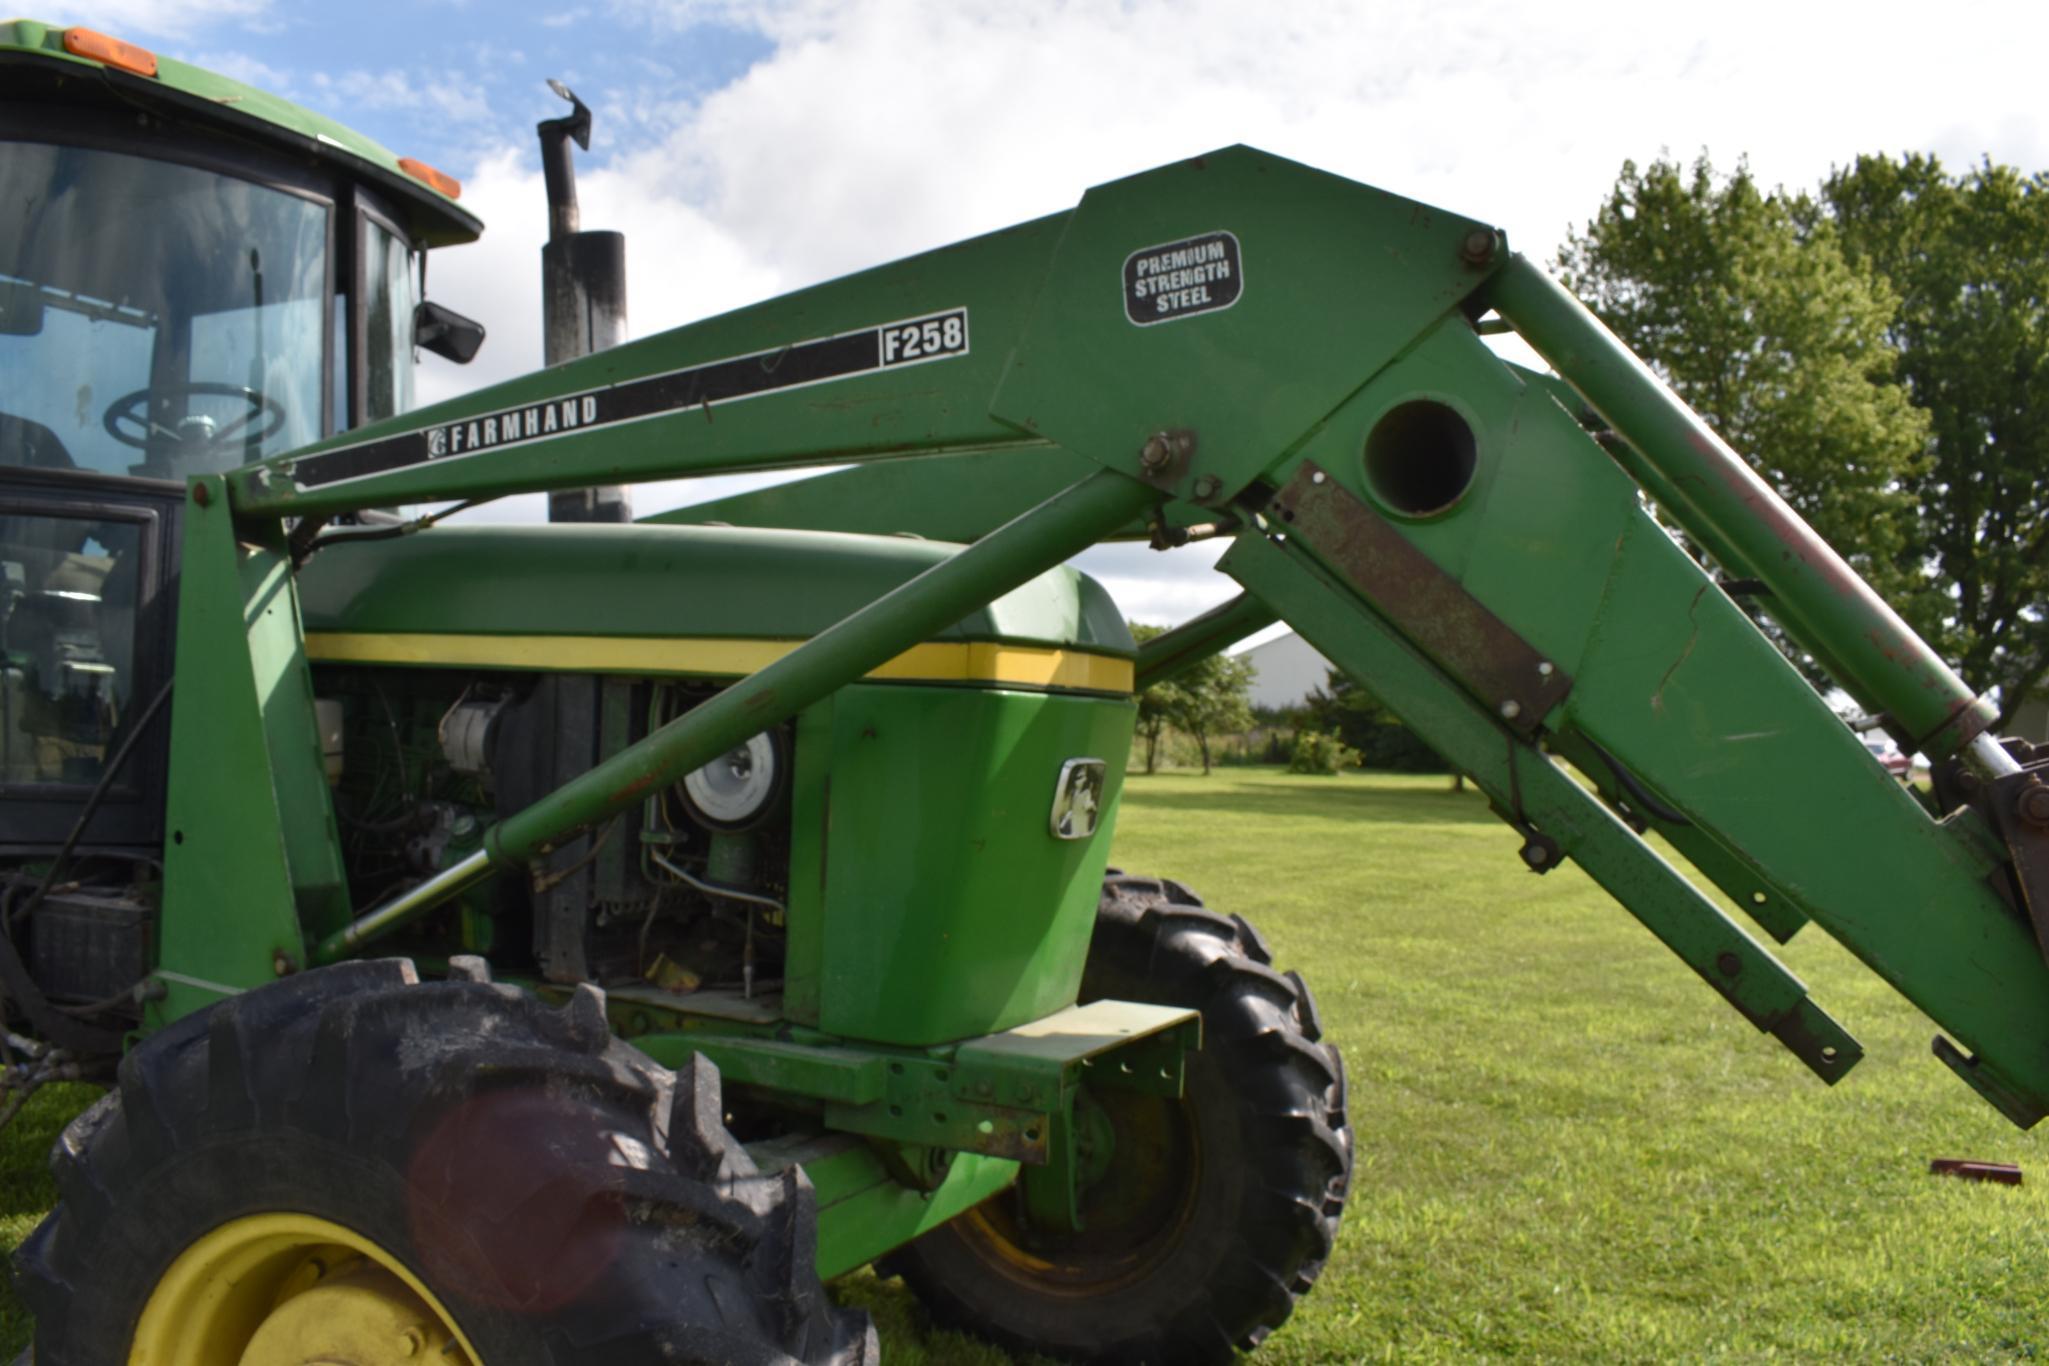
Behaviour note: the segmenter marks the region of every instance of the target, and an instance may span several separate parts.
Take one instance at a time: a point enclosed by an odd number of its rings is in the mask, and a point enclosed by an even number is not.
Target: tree
[[[1723,179],[1704,155],[1688,171],[1663,158],[1642,169],[1627,161],[1607,200],[1583,231],[1570,234],[1557,262],[1562,278],[1833,545],[1889,597],[1917,587],[1912,481],[1924,470],[1928,423],[1896,376],[1900,358],[1887,330],[1898,302],[1886,284],[1847,257],[1832,226],[1812,213],[1811,202],[1759,191],[1745,164]]]
[[[1145,773],[1155,773],[1159,744],[1169,727],[1180,730],[1197,741],[1206,775],[1211,771],[1211,738],[1244,730],[1254,723],[1249,691],[1255,670],[1249,659],[1215,654],[1181,671],[1170,681],[1152,684],[1139,695],[1138,733],[1145,740]],[[1130,622],[1131,633],[1141,644],[1164,633],[1166,627]]]
[[[1183,691],[1174,682],[1154,683],[1139,694],[1136,730],[1145,742],[1145,774],[1155,774],[1159,744],[1173,716],[1184,704]],[[1133,622],[1128,625],[1135,640],[1141,644],[1164,633],[1166,628],[1160,626]]]
[[[2049,179],[1987,162],[1953,177],[1930,155],[1864,157],[1830,176],[1815,195],[1761,194],[1743,166],[1721,181],[1703,156],[1688,173],[1662,159],[1644,171],[1627,162],[1607,204],[1559,255],[1560,272],[1605,320],[1774,481],[1789,499],[1968,680],[1997,696],[2005,720],[2049,670],[2049,349]]]
[[[1357,762],[1365,767],[1406,772],[1443,772],[1449,766],[1391,711],[1340,669],[1329,669],[1325,687],[1312,692],[1305,704],[1311,727],[1331,733],[1359,755]]]
[[[1828,178],[1811,213],[1810,230],[1832,232],[1849,263],[1885,280],[1899,300],[1887,333],[1898,354],[1893,371],[1929,419],[1928,458],[1910,473],[1904,486],[1918,512],[1906,564],[1922,578],[1903,613],[1977,688],[1996,689],[2004,722],[2049,670],[2049,348],[2049,174],[2028,175],[1987,161],[1954,178],[1932,156],[1908,155],[1898,160],[1866,155]]]
[[[1304,729],[1297,732],[1290,754],[1289,771],[1302,774],[1330,775],[1358,766],[1360,755],[1336,736],[1312,729]]]
[[[1172,723],[1195,739],[1200,750],[1205,776],[1211,771],[1211,737],[1243,731],[1253,724],[1249,693],[1256,669],[1245,657],[1216,654],[1185,670],[1170,686],[1178,686],[1179,700],[1169,706]]]

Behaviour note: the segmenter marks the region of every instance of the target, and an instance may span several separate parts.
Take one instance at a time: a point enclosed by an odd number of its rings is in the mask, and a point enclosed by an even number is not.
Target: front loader
[[[1239,147],[1091,189],[1074,209],[408,411],[414,345],[474,350],[475,329],[420,296],[423,253],[477,235],[447,178],[273,98],[96,33],[0,24],[0,324],[0,763],[0,964],[19,1085],[79,1074],[110,1085],[53,1151],[61,1202],[16,1258],[41,1363],[871,1361],[874,1333],[820,1282],[881,1259],[945,1322],[1064,1359],[1219,1362],[1278,1328],[1329,1256],[1352,1172],[1344,1069],[1299,975],[1278,971],[1256,929],[1169,881],[1105,869],[1139,690],[1277,620],[1293,626],[1483,789],[1536,873],[1576,861],[1744,1015],[1831,1084],[1859,1061],[1858,1043],[1696,882],[1721,889],[1779,941],[1816,921],[1942,1025],[1937,1054],[2023,1128],[2049,1109],[2049,975],[2038,940],[2049,802],[2030,752],[1990,736],[1992,713],[1733,452],[1493,227]],[[1105,592],[1064,562],[1104,539],[1222,539],[1236,600],[1137,648]],[[447,506],[716,473],[831,466],[830,473],[625,524],[444,525]],[[1745,611],[1748,605],[1939,774],[1932,799],[1897,784]],[[1506,364],[1484,336],[1512,329],[1554,372]]]

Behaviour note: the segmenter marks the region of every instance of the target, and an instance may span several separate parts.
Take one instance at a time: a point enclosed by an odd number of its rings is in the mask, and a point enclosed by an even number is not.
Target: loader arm
[[[477,853],[395,901],[366,909],[325,902],[289,815],[273,817],[271,882],[291,887],[332,960],[492,874],[583,831],[1090,543],[1138,533],[1172,546],[1190,525],[1236,538],[1222,565],[1247,597],[1147,646],[1139,676],[1159,677],[1277,618],[1291,624],[1484,789],[1536,872],[1575,860],[1734,1005],[1831,1083],[1857,1061],[1859,1047],[1765,948],[1645,841],[1653,828],[1778,939],[1813,920],[1955,1036],[1937,1049],[1990,1102],[2023,1127],[2049,1112],[2049,975],[2030,923],[2049,794],[1984,732],[1994,715],[1771,490],[1564,292],[1510,251],[1495,228],[1239,147],[1096,188],[1076,209],[581,359],[193,486],[186,570],[238,588],[242,610],[181,634],[251,651],[251,696],[295,696],[306,667],[288,606],[294,557],[321,552],[325,520],[357,509],[780,467],[852,465],[856,468],[669,517],[946,535],[975,543],[489,832]],[[1718,583],[1666,533],[1649,502],[1736,577],[1761,583],[1763,609],[1908,747],[1973,766],[1972,801],[1937,811],[1892,780]],[[171,897],[235,896],[205,853],[249,822],[174,787]],[[279,813],[318,806],[301,733],[280,713],[266,732]],[[1515,369],[1489,351],[1475,324],[1492,311],[1531,342],[1570,387]],[[206,721],[181,710],[173,745],[203,743]],[[1579,409],[1598,411],[1615,439],[1596,442]]]

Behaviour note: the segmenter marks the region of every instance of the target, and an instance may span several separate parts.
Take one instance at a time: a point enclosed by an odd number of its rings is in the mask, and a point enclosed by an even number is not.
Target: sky
[[[1931,151],[1956,168],[1986,157],[2031,171],[2049,169],[2049,109],[2039,68],[2049,47],[2049,3],[1725,0],[1713,5],[1346,0],[1105,0],[756,0],[67,0],[40,6],[39,19],[84,23],[288,96],[458,177],[488,229],[481,243],[434,255],[430,295],[486,323],[491,340],[467,370],[428,358],[421,398],[439,399],[540,365],[539,247],[547,232],[533,124],[567,110],[543,81],[561,78],[595,111],[594,147],[578,164],[584,226],[627,233],[630,333],[639,336],[1073,205],[1088,186],[1241,141],[1504,227],[1515,248],[1543,262],[1597,209],[1625,160],[1708,155],[1725,167],[1745,156],[1762,183],[1807,187],[1862,152]],[[1232,595],[1235,587],[1209,569],[1218,548],[1201,545],[1163,555],[1138,547],[1102,547],[1080,560],[1138,621],[1176,622]],[[636,511],[695,498],[642,489]]]

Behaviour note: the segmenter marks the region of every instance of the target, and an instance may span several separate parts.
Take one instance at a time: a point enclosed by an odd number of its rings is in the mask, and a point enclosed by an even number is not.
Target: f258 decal
[[[318,487],[390,471],[426,461],[454,459],[584,431],[620,425],[688,410],[970,354],[969,310],[961,307],[589,390],[521,404],[342,447],[299,459],[290,471],[295,482],[307,487]]]
[[[963,308],[906,323],[890,324],[882,329],[882,365],[888,367],[966,353],[968,348],[967,311]]]

